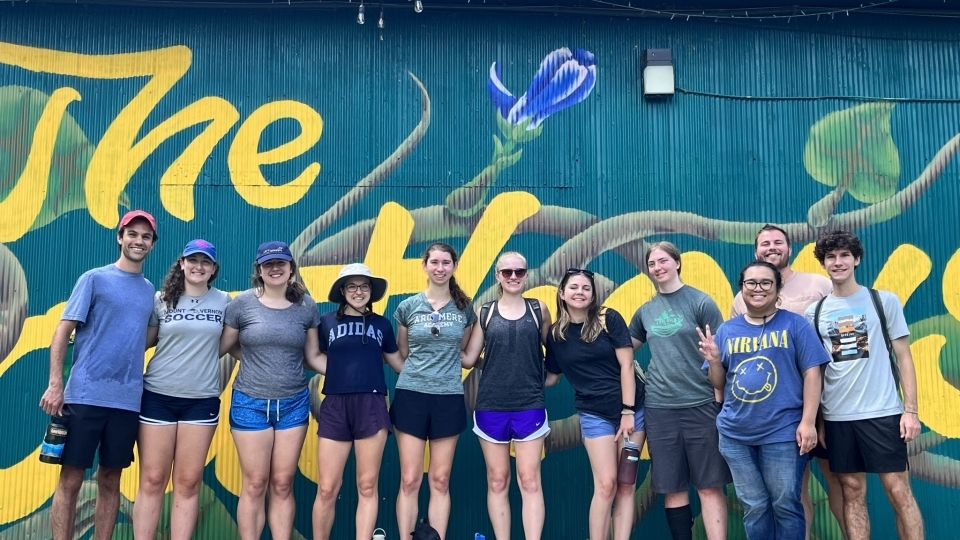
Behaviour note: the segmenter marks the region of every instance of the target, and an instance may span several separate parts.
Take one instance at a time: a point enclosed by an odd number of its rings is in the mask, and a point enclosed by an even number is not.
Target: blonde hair
[[[524,268],[529,272],[527,260],[521,253],[514,251],[509,251],[501,254],[496,261],[494,269],[498,274],[502,267],[502,263],[506,258],[511,257],[519,258],[523,263]],[[497,280],[496,289],[499,298],[503,296],[503,289],[501,283]]]

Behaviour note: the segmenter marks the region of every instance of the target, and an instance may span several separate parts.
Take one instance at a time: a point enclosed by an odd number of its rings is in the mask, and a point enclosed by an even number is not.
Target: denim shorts
[[[595,415],[583,412],[579,412],[581,434],[582,438],[591,439],[606,436],[611,436],[615,435],[620,425],[614,425],[610,421]],[[635,431],[645,431],[644,414],[644,408],[642,407],[634,413],[634,421]]]
[[[474,411],[474,432],[481,438],[490,442],[507,444],[512,441],[524,442],[534,440],[544,436],[550,431],[546,409],[531,409],[519,411]]]
[[[268,429],[281,430],[308,425],[310,408],[309,389],[305,388],[297,394],[288,398],[276,399],[263,399],[251,397],[237,390],[233,390],[229,419],[232,430],[245,431],[259,431]]]

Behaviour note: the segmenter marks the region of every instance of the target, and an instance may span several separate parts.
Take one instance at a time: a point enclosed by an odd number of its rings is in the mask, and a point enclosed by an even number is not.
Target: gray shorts
[[[696,489],[721,487],[733,481],[729,469],[719,450],[719,436],[715,421],[722,405],[718,403],[708,403],[700,406],[681,409],[658,409],[647,406],[645,412],[648,449],[651,457],[651,487],[655,493],[669,493],[686,492],[691,482]]]

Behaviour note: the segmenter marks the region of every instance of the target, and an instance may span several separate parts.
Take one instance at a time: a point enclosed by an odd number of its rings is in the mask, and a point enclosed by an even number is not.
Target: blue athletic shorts
[[[232,430],[247,431],[259,431],[267,429],[282,430],[308,425],[310,409],[309,389],[305,389],[291,397],[279,399],[261,399],[251,397],[237,390],[233,390],[229,419]]]
[[[531,409],[520,411],[474,411],[474,432],[481,438],[490,442],[507,444],[511,441],[525,442],[542,437],[550,431],[546,409]]]
[[[579,412],[581,434],[583,438],[590,439],[606,436],[611,436],[615,435],[619,427],[614,425],[607,420],[595,415],[583,412]],[[642,406],[634,415],[635,431],[645,431],[644,414],[644,409]]]

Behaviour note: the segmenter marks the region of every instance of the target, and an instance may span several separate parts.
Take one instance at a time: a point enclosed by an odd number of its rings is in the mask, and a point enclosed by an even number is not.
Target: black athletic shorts
[[[393,401],[390,408],[390,418],[396,430],[424,440],[440,439],[460,434],[467,427],[466,410],[463,394],[446,395],[425,393],[401,389],[396,389]]]
[[[134,458],[133,450],[139,427],[139,413],[134,411],[99,406],[75,404],[65,404],[63,410],[66,417],[68,430],[61,459],[61,464],[89,469],[93,466],[95,454],[99,451],[99,464],[105,468],[122,469],[130,466]]]
[[[899,472],[907,470],[907,452],[906,443],[900,435],[900,414],[883,417],[851,421],[825,421],[825,432],[830,470],[835,473],[876,473]]]

